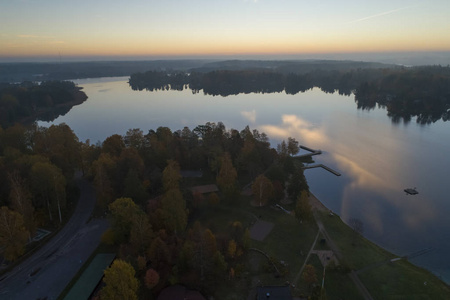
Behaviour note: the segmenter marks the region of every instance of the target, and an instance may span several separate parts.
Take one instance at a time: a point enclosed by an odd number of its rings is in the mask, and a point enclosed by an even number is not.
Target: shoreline
[[[393,256],[395,256],[426,272],[432,275],[443,283],[447,286],[450,287],[450,282],[446,282],[442,277],[436,274],[431,270],[425,267],[416,264],[412,262],[406,257],[402,257],[372,241],[363,235],[359,237],[373,244],[377,247],[389,253]],[[326,207],[312,192],[309,192],[309,202],[313,211],[323,212],[332,214],[338,217],[341,222],[351,230],[354,231],[350,226],[341,219],[339,215],[334,212]]]

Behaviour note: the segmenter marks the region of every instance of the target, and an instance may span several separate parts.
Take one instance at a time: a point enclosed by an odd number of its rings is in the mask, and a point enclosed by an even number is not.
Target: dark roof
[[[263,287],[257,287],[257,300],[292,300],[292,297],[289,286],[267,286]]]
[[[191,190],[194,193],[199,193],[204,194],[209,193],[218,192],[219,190],[216,184],[209,184],[211,185],[206,185],[196,186],[192,187]]]
[[[166,288],[158,295],[157,300],[206,300],[199,292],[191,290],[186,289],[186,287],[179,285],[174,285],[176,286],[171,286]]]

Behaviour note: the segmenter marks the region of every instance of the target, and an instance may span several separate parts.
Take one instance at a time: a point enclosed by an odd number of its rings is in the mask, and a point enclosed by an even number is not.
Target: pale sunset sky
[[[292,55],[301,54],[415,51],[450,51],[450,0],[407,1],[403,0],[343,0],[337,1],[273,0],[79,0],[0,0],[0,58],[4,61],[11,58],[74,57],[98,58],[103,57],[147,57],[151,58],[168,57],[200,57],[244,55]]]

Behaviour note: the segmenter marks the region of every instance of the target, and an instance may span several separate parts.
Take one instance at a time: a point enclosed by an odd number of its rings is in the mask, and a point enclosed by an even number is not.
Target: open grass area
[[[357,270],[361,269],[369,265],[394,258],[397,257],[396,256],[373,243],[358,234],[357,234],[336,215],[331,216],[327,213],[323,212],[317,212],[331,238],[335,242],[344,258],[344,262],[350,269]]]
[[[446,299],[450,299],[450,290],[448,286],[431,273],[404,260],[382,265],[377,267],[360,273],[359,276],[375,299]]]

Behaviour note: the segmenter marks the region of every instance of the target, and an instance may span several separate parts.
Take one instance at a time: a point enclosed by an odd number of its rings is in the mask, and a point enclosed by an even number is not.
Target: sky
[[[341,0],[337,1],[275,0],[73,0],[0,0],[0,60],[49,58],[57,60],[75,57],[98,58],[106,57],[115,58],[139,57],[152,58],[172,58],[231,56],[292,56],[296,55],[338,53],[450,51],[450,0],[411,1],[401,0]]]

